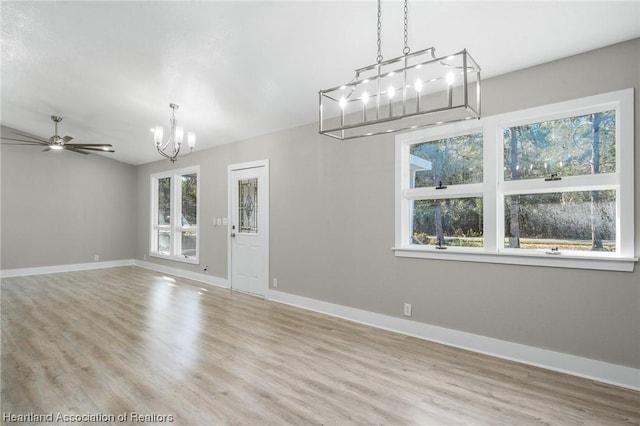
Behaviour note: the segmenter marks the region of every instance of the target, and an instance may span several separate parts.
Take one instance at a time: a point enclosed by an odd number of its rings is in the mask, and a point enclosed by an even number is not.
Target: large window
[[[199,234],[198,229],[198,197],[199,166],[186,168],[151,175],[151,226],[150,255],[160,257],[192,263],[198,263]]]
[[[598,269],[632,270],[635,259],[634,247],[633,130],[633,90],[629,89],[600,95],[400,135],[396,138],[397,174],[396,255],[401,256]]]

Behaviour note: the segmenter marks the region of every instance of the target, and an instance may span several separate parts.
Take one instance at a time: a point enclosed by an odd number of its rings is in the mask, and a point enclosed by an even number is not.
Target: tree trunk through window
[[[520,248],[518,212],[518,199],[517,195],[512,195],[510,198],[510,229],[509,248]],[[510,131],[511,139],[510,137],[511,158],[510,167],[511,179],[515,181],[518,177],[518,167],[517,169],[518,160],[517,156],[518,152],[518,147],[517,130],[511,127]]]
[[[590,209],[591,211],[591,226],[592,250],[597,251],[602,251],[603,247],[600,223],[600,213],[599,211],[600,199],[598,191],[591,191]],[[600,119],[600,114],[592,114],[592,133],[591,156],[591,174],[598,174],[600,171],[600,147],[599,134],[601,118]]]

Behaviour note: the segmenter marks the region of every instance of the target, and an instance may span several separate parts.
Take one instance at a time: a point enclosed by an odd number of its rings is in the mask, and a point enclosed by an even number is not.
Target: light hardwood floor
[[[172,415],[176,425],[351,424],[427,425],[490,424],[588,424],[595,425],[636,424],[640,423],[640,393],[416,339],[236,293],[132,266],[99,270],[1,279],[1,412],[15,414],[90,414],[116,415],[134,412],[145,415]]]

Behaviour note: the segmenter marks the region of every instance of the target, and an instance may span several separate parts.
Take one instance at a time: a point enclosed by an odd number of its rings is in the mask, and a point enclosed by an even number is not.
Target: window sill
[[[627,258],[613,257],[605,258],[601,257],[566,255],[559,255],[507,253],[489,253],[471,249],[448,248],[447,250],[438,250],[433,247],[421,248],[396,247],[392,249],[397,257],[419,258],[445,260],[490,263],[535,266],[568,268],[627,272],[633,272],[635,264],[639,258]]]
[[[192,257],[176,256],[166,255],[158,253],[154,253],[152,252],[151,251],[150,256],[167,260],[175,261],[192,264],[199,264],[199,261],[197,257]]]

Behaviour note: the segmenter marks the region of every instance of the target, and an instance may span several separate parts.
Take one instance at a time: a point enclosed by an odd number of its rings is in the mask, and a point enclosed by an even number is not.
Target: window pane
[[[158,179],[158,225],[166,225],[170,224],[171,196],[171,180],[170,176],[165,178]]]
[[[181,175],[182,185],[182,226],[195,226],[197,223],[197,173],[185,175]]]
[[[473,134],[453,137],[410,145],[409,165],[411,174],[410,183],[411,188],[439,186],[440,182],[444,185],[478,183],[482,182],[483,174],[483,136],[481,132]]]
[[[157,250],[158,253],[169,255],[170,253],[170,245],[171,239],[170,234],[170,230],[166,229],[157,229],[157,241],[158,245]]]
[[[556,248],[561,251],[616,251],[616,193],[613,189],[604,191],[588,191],[505,196],[505,247],[532,249],[541,248],[552,249]]]
[[[181,255],[189,257],[195,257],[197,254],[196,250],[197,232],[186,231],[181,233]]]
[[[412,213],[413,228],[411,238],[412,244],[420,244],[473,247],[483,247],[483,211],[482,198],[476,198],[445,199],[439,200],[417,200],[413,202]]]
[[[257,178],[251,178],[253,179],[241,180],[239,182],[239,231],[246,233],[258,233],[257,213],[258,203],[257,194]]]
[[[529,124],[503,129],[504,151],[504,180],[515,180],[547,177],[553,174],[560,176],[584,175],[615,172],[616,160],[615,132],[616,122],[615,110],[604,112]]]

